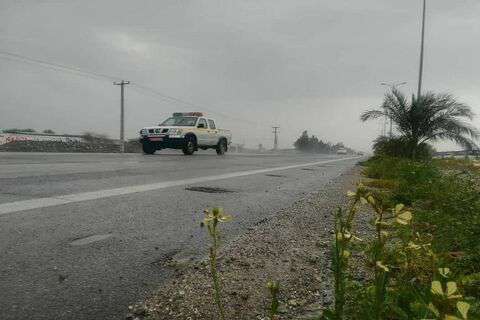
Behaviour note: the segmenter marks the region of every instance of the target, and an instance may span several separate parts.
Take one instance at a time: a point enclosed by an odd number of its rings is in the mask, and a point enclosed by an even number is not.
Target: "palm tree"
[[[400,134],[402,138],[406,140],[411,150],[411,156],[414,157],[418,146],[427,142],[432,142],[442,140],[450,140],[470,150],[474,148],[478,148],[475,141],[479,136],[479,132],[467,122],[472,120],[474,115],[469,106],[456,101],[454,97],[448,94],[437,94],[429,92],[419,97],[412,96],[410,102],[398,89],[393,89],[391,92],[386,94],[383,103],[379,109],[371,110],[364,112],[361,116],[361,120],[365,121],[382,117],[386,117],[392,120]]]

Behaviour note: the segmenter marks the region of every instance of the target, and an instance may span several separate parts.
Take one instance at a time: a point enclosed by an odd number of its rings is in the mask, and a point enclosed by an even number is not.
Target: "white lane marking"
[[[341,161],[356,159],[361,157],[344,158],[320,161],[293,165],[286,166],[235,172],[217,175],[178,180],[168,181],[150,184],[139,185],[102,190],[50,197],[11,202],[0,204],[0,215],[35,209],[43,208],[85,201],[93,200],[136,193],[151,191],[172,187],[192,184],[217,180],[221,180],[252,175],[264,173],[291,169]]]

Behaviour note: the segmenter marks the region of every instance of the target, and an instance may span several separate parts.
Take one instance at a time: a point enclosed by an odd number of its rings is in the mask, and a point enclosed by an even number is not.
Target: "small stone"
[[[242,292],[240,295],[241,299],[246,301],[247,300],[248,300],[250,295],[248,295],[250,294],[246,292]]]

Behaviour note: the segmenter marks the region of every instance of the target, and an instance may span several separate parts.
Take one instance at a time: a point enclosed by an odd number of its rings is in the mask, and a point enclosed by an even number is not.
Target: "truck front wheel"
[[[182,149],[183,153],[186,155],[192,155],[194,152],[196,148],[196,140],[194,136],[186,136],[185,139],[185,143],[183,148]]]
[[[155,153],[156,149],[153,143],[149,142],[143,142],[142,145],[143,152],[146,154],[151,155]]]

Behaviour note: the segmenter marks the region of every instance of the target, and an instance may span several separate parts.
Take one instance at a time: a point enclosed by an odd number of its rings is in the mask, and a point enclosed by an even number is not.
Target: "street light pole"
[[[424,50],[425,27],[426,11],[426,0],[423,0],[423,6],[422,21],[421,42],[420,54],[419,75],[418,83],[417,100],[420,96],[422,91],[423,71]]]

